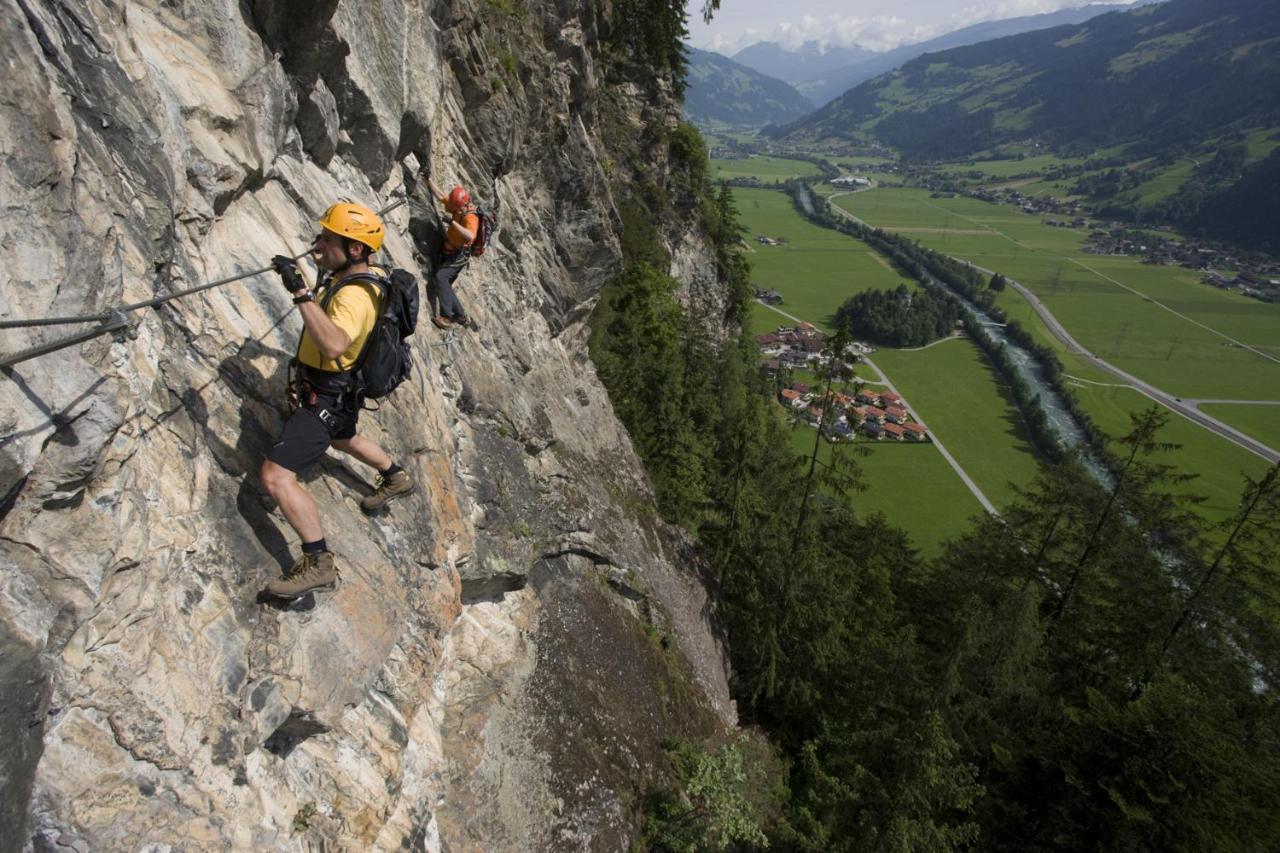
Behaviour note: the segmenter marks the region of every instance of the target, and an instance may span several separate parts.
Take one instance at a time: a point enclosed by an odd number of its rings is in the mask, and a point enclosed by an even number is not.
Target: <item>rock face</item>
[[[258,589],[290,563],[297,541],[256,475],[284,420],[283,381],[301,324],[274,276],[256,276],[132,313],[128,330],[20,363],[0,381],[0,849],[168,849],[624,850],[637,833],[641,797],[665,776],[664,736],[701,737],[734,722],[722,653],[693,549],[654,515],[651,489],[586,355],[587,319],[601,285],[621,264],[614,197],[624,180],[606,150],[603,110],[636,128],[677,113],[636,86],[606,86],[601,51],[608,5],[566,0],[539,5],[470,0],[132,2],[4,0],[0,44],[10,59],[1,93],[0,320],[95,314],[265,266],[265,258],[306,248],[322,209],[343,196],[389,211],[385,260],[423,275],[439,230],[418,170],[500,205],[502,230],[493,248],[462,275],[460,295],[480,330],[417,329],[414,376],[360,426],[409,470],[421,488],[377,518],[358,511],[374,472],[333,452],[306,480],[343,573],[340,586],[283,609],[257,603]],[[5,330],[6,354],[86,329],[86,324]],[[706,283],[714,278],[686,248],[681,268]]]

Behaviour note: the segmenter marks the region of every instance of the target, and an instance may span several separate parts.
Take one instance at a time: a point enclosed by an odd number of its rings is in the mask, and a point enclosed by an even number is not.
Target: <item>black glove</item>
[[[271,265],[280,276],[283,283],[287,290],[292,293],[305,289],[306,285],[299,274],[296,263],[293,259],[282,255],[272,257]]]

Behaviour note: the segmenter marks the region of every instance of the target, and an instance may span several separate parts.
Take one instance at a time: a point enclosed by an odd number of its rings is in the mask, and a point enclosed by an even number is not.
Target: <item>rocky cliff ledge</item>
[[[436,225],[417,173],[470,186],[484,201],[501,203],[500,240],[464,277],[461,294],[481,330],[417,330],[415,376],[361,426],[407,466],[424,487],[380,518],[363,517],[357,501],[370,487],[366,473],[332,454],[308,480],[344,574],[339,590],[282,610],[254,600],[298,543],[257,480],[257,468],[282,424],[284,376],[301,324],[274,278],[255,277],[132,314],[129,330],[15,365],[0,380],[0,848],[45,850],[184,849],[624,850],[637,831],[640,798],[667,773],[662,738],[704,736],[734,722],[722,654],[692,549],[654,515],[651,489],[586,355],[586,320],[601,285],[620,265],[616,199],[628,179],[605,141],[608,122],[637,139],[677,114],[651,87],[604,82],[608,4],[566,0],[535,5],[487,0],[244,0],[4,1],[0,193],[0,320],[92,314],[264,266],[270,255],[307,246],[318,213],[341,196],[391,211],[386,259],[419,271]],[[4,331],[4,354],[82,330],[85,325]]]

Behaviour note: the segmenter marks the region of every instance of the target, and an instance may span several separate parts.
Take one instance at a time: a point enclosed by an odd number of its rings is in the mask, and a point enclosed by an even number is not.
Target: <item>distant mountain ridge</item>
[[[696,124],[720,123],[734,126],[755,128],[793,121],[811,112],[815,105],[784,81],[770,77],[716,53],[689,48],[687,56],[685,115]]]
[[[815,113],[770,134],[795,141],[862,140],[872,136],[917,160],[966,157],[1008,141],[1034,139],[1063,152],[1089,152],[1123,143],[1153,153],[1172,146],[1193,143],[1230,128],[1263,127],[1280,124],[1280,6],[1274,0],[1171,0],[1163,4],[1095,17],[1082,24],[1032,32],[919,57],[893,72],[863,83]]]
[[[816,76],[828,74],[863,61],[870,60],[883,54],[855,45],[847,47],[834,46],[825,48],[813,40],[793,49],[771,42],[759,42],[742,49],[730,57],[736,62],[767,75],[797,86]]]
[[[1082,23],[1105,13],[1133,9],[1133,5],[1098,3],[1054,12],[980,23],[922,42],[868,55],[854,62],[812,75],[792,84],[818,106],[824,105],[860,83],[892,70],[921,55],[1057,26]],[[1161,0],[1144,0],[1143,5]]]

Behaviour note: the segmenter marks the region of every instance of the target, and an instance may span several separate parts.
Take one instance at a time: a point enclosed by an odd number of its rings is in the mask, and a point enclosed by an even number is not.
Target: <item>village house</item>
[[[915,441],[928,441],[928,436],[927,428],[923,424],[915,423],[907,423],[903,425],[907,439]]]
[[[908,418],[908,414],[906,410],[895,406],[887,406],[884,411],[884,416],[887,421],[896,424],[903,424],[907,422]]]
[[[774,305],[783,303],[784,299],[777,291],[770,289],[754,288],[755,298],[769,305]]]
[[[879,392],[880,401],[877,405],[902,407],[904,404],[903,398],[894,391],[884,390]]]
[[[867,421],[861,425],[861,429],[865,435],[874,440],[880,440],[883,435],[883,428],[878,424],[872,421]]]
[[[896,424],[890,423],[883,424],[884,433],[892,439],[894,440],[901,441],[904,439],[904,429]]]
[[[874,405],[879,405],[881,397],[879,393],[876,389],[866,386],[857,390],[855,398],[858,402]]]
[[[794,350],[788,350],[781,353],[780,358],[785,365],[792,367],[800,367],[805,366],[808,362],[807,354],[803,352]]]
[[[807,404],[805,396],[792,389],[784,389],[779,393],[783,404],[788,406],[794,410],[803,409]]]
[[[865,406],[856,410],[863,421],[880,425],[884,424],[885,420],[885,412],[879,409],[871,406]]]

